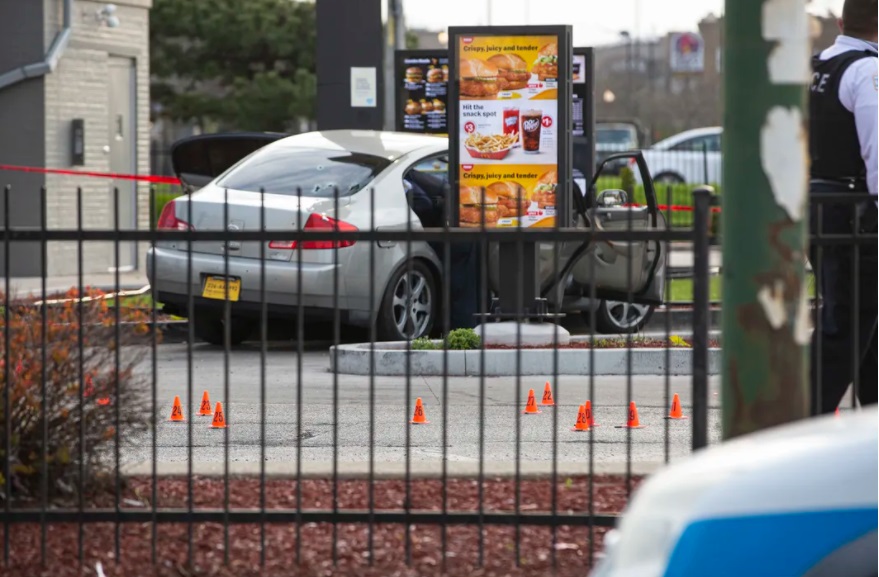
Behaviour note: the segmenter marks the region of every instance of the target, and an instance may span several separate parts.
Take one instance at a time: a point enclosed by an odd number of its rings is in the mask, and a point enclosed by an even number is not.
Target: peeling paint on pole
[[[805,417],[808,413],[807,359],[810,318],[805,277],[808,154],[806,116],[806,86],[810,77],[810,44],[805,0],[725,0],[725,100],[723,174],[723,320],[724,342],[723,383],[724,436],[728,438]]]

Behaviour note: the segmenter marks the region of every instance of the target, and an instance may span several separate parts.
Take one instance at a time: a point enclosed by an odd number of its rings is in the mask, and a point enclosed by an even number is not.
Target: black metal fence
[[[121,230],[117,190],[111,230],[83,228],[83,193],[77,192],[77,227],[63,230],[46,228],[46,190],[41,190],[41,228],[17,229],[7,218],[14,191],[6,187],[3,244],[7,263],[18,242],[40,242],[43,274],[36,296],[11,295],[8,269],[3,314],[3,418],[2,519],[5,570],[11,575],[31,575],[36,564],[76,574],[79,565],[103,561],[107,574],[130,574],[151,564],[166,574],[214,574],[222,564],[241,574],[274,574],[295,565],[318,574],[352,574],[366,567],[386,572],[410,566],[425,574],[489,568],[501,572],[584,574],[600,551],[603,537],[646,472],[719,439],[715,374],[719,367],[719,336],[709,329],[711,199],[706,191],[694,194],[692,228],[671,228],[669,207],[655,226],[639,229],[635,208],[616,208],[627,225],[613,231],[572,226],[533,230],[423,228],[411,217],[403,227],[383,226],[376,193],[366,190],[369,226],[347,226],[343,199],[333,194],[333,209],[314,221],[300,212],[293,226],[271,226],[280,205],[256,192],[257,221],[226,194],[215,223],[189,201],[152,216],[150,230]],[[598,335],[596,327],[604,287],[596,285],[602,259],[565,262],[580,246],[622,248],[629,257],[613,299],[634,303],[646,293],[632,254],[660,249],[662,265],[672,249],[693,254],[691,330],[673,335],[670,314],[637,333]],[[568,311],[543,327],[563,324],[574,334],[571,344],[556,330],[545,348],[520,347],[530,326],[517,326],[513,347],[488,345],[467,330],[492,312],[492,291],[498,291],[494,244],[538,242],[560,289],[544,286],[549,312]],[[120,270],[108,292],[89,292],[82,248],[92,242],[112,242],[118,262],[121,242],[146,243],[154,293],[138,302],[120,294]],[[49,242],[77,244],[79,280],[68,294],[47,294]],[[395,311],[406,311],[405,331],[426,302],[434,327],[427,336],[388,346],[379,338],[400,325]],[[175,342],[157,328],[181,323],[186,337]],[[278,327],[288,341],[269,338]],[[180,273],[177,283],[162,270]],[[666,297],[675,281],[666,278]]]

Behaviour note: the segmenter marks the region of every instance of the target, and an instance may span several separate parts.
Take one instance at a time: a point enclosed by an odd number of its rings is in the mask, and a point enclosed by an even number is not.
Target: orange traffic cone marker
[[[173,405],[171,415],[169,420],[173,422],[181,422],[185,421],[184,415],[181,404],[179,396],[175,396]]]
[[[592,409],[591,401],[587,400],[584,406],[586,414],[587,421],[590,428],[598,427],[599,425],[595,423],[594,416]]]
[[[628,412],[628,417],[626,425],[621,425],[615,427],[617,428],[625,428],[636,429],[645,428],[640,424],[636,405],[633,400],[630,404]]]
[[[675,392],[673,399],[668,419],[687,419],[688,417],[684,416],[682,410],[679,395]]]
[[[214,413],[211,408],[211,404],[208,391],[206,389],[203,393],[203,395],[201,403],[200,408],[197,414],[199,416],[210,416]]]
[[[840,411],[839,407],[837,407],[834,414],[836,418],[840,416]]]
[[[226,428],[226,422],[223,410],[222,402],[217,402],[212,421],[211,428],[218,428],[222,429]]]
[[[590,428],[586,411],[586,405],[580,405],[576,423],[572,430],[573,431],[590,431]]]
[[[416,399],[416,404],[412,420],[409,422],[412,424],[429,424],[429,421],[426,420],[422,399],[420,397]]]
[[[542,412],[537,408],[537,405],[534,390],[529,388],[529,392],[525,410],[522,412],[525,414],[538,414]]]
[[[545,386],[542,399],[541,404],[545,406],[552,406],[555,404],[554,401],[551,388],[549,381],[545,382]]]

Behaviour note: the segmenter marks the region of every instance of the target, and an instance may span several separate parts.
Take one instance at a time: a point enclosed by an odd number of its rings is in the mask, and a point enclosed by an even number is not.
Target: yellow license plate
[[[208,277],[205,282],[202,296],[205,298],[222,300],[226,300],[227,280],[222,277]],[[228,299],[231,301],[239,301],[241,282],[239,279],[230,279],[228,282]]]

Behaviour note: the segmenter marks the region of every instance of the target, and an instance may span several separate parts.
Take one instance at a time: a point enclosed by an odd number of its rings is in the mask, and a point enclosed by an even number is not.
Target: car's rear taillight
[[[174,200],[170,200],[164,207],[158,220],[157,227],[158,230],[193,230],[193,227],[185,221],[176,217],[176,204]]]
[[[316,213],[311,213],[302,230],[350,231],[358,231],[357,227],[349,223]],[[302,242],[301,247],[303,250],[310,249],[328,249],[350,247],[356,243],[352,240],[310,240]],[[285,249],[292,250],[297,249],[298,245],[297,241],[271,241],[268,248],[277,249]]]

